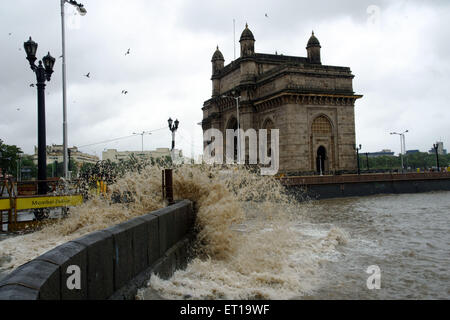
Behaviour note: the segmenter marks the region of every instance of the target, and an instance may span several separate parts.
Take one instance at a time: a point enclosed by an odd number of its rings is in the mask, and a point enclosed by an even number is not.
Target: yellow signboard
[[[10,199],[0,199],[0,211],[5,210],[9,210],[10,208]]]
[[[16,209],[18,210],[33,209],[55,207],[59,207],[76,206],[82,204],[83,200],[82,195],[77,195],[73,196],[64,196],[42,197],[18,198],[16,202]]]

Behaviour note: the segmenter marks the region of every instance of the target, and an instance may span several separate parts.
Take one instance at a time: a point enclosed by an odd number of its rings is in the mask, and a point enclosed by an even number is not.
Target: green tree
[[[0,167],[3,174],[5,177],[7,174],[17,177],[17,170],[18,160],[21,153],[23,153],[20,148],[14,145],[10,145],[4,144],[0,138]]]

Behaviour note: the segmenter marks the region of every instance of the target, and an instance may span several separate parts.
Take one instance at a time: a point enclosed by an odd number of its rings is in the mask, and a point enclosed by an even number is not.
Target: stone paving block
[[[160,249],[160,243],[159,222],[159,217],[152,214],[146,214],[148,215],[141,216],[140,219],[146,222],[147,234],[147,245],[148,255],[147,253],[148,261],[147,263],[149,267],[156,262],[161,256]]]
[[[38,300],[39,296],[39,291],[35,289],[33,289],[19,285],[6,285],[2,287],[0,287],[0,300]]]
[[[160,252],[160,256],[163,256],[166,251],[173,245],[175,244],[175,214],[172,206],[155,211],[152,214],[158,217],[159,225],[159,234]]]
[[[33,289],[39,292],[39,296],[38,299],[43,300],[60,300],[60,279],[59,266],[49,262],[38,260],[33,260],[17,268],[0,282],[0,287],[8,285],[18,285]]]
[[[45,253],[37,258],[36,259],[50,262],[59,265],[60,273],[60,284],[61,300],[85,300],[87,297],[87,250],[85,246],[74,242],[67,242]],[[75,288],[71,289],[69,288],[67,283],[69,279],[73,274],[68,272],[69,266],[75,266],[79,267],[80,273],[80,289]]]
[[[140,221],[134,219],[106,229],[106,230],[112,234],[114,241],[114,286],[115,290],[119,289],[135,276],[134,272],[135,268],[136,258],[134,252],[134,238],[135,228],[139,227]]]
[[[137,217],[129,222],[137,222],[136,226],[133,229],[133,245],[134,265],[134,269],[133,273],[135,277],[149,266],[148,257],[148,248],[149,244],[148,237],[148,224],[147,220]]]
[[[101,300],[109,298],[112,294],[114,290],[114,243],[112,234],[104,230],[92,233],[72,241],[87,247],[87,300]]]
[[[175,218],[175,223],[177,227],[177,242],[185,237],[189,230],[188,220],[189,216],[189,207],[190,206],[186,205],[182,207],[181,207],[176,211]]]

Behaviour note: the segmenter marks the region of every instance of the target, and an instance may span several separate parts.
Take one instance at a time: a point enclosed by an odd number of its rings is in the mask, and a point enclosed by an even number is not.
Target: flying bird
[[[129,91],[123,90],[122,89],[122,94],[125,94],[125,96],[128,92]]]
[[[130,54],[130,47],[125,54],[126,55]]]
[[[267,13],[266,12],[265,17],[269,18]]]
[[[13,35],[11,34],[13,33],[9,33],[9,36]]]
[[[20,111],[20,108],[17,108],[17,111]]]
[[[34,84],[30,84],[30,87],[35,87],[35,85]]]
[[[86,78],[90,78],[90,72],[84,76],[88,77]]]

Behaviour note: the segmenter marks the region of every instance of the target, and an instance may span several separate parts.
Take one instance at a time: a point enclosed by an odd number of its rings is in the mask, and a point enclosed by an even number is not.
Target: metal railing
[[[26,229],[33,230],[41,225],[49,216],[50,208],[62,208],[62,213],[67,215],[67,208],[73,206],[81,204],[84,201],[82,195],[75,193],[76,189],[68,190],[70,188],[65,181],[57,179],[42,181],[27,181],[17,182],[11,178],[0,181],[0,232],[12,232],[21,231]],[[48,194],[42,195],[38,195],[38,185],[44,181],[48,188]],[[34,213],[34,220],[21,221],[18,217],[25,213]],[[7,212],[7,219],[4,219],[4,212]],[[3,229],[6,224],[6,230]]]

